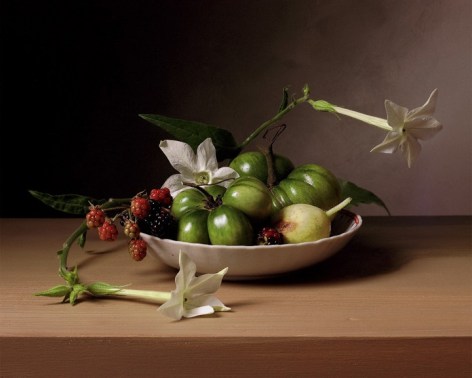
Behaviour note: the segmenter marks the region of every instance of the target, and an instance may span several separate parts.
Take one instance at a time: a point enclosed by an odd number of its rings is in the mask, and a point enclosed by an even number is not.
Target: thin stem
[[[171,292],[151,291],[146,290],[126,289],[122,289],[112,294],[112,296],[119,297],[124,297],[138,299],[148,300],[159,303],[164,303],[168,301],[171,297]]]
[[[245,147],[254,139],[268,127],[282,118],[289,112],[295,108],[298,105],[308,100],[309,96],[309,93],[306,93],[305,95],[293,101],[287,105],[284,109],[280,111],[272,118],[268,120],[263,123],[244,140],[239,146],[241,148]]]
[[[344,208],[345,207],[352,201],[352,198],[350,196],[343,201],[337,205],[330,209],[326,211],[327,216],[329,217],[333,215]]]
[[[76,240],[88,230],[85,219],[80,226],[70,235],[68,239],[64,242],[63,247],[59,254],[60,256],[60,270],[64,273],[68,271],[67,261],[69,252],[71,247]],[[118,207],[122,207],[129,204],[131,200],[130,198],[120,198],[116,199],[110,198],[108,201],[100,205],[101,210],[113,210]]]

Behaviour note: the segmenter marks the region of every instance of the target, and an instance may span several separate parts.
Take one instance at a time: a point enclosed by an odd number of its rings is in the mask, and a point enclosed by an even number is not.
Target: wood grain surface
[[[73,306],[54,298],[35,297],[34,293],[62,283],[57,273],[59,265],[56,252],[81,220],[74,219],[4,219],[0,221],[1,377],[118,376],[248,376],[259,375],[283,377],[309,376],[326,377],[472,377],[472,233],[470,217],[366,217],[362,229],[345,249],[324,262],[286,276],[260,281],[224,282],[217,295],[233,311],[210,316],[174,322],[156,312],[156,304],[119,299],[86,299]],[[78,266],[82,282],[101,280],[115,284],[131,284],[132,289],[173,290],[175,271],[150,256],[138,264],[129,258],[124,237],[113,243],[99,241],[94,233],[90,233],[85,250],[75,247],[71,252],[69,263]]]

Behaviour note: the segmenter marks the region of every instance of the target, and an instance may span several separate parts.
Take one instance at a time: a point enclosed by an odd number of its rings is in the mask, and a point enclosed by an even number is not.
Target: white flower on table
[[[173,167],[180,173],[170,176],[161,187],[168,187],[173,197],[181,191],[188,188],[184,183],[190,183],[201,186],[213,184],[218,184],[226,187],[231,183],[231,179],[235,179],[239,176],[237,172],[229,167],[219,167],[216,156],[216,150],[212,142],[211,138],[207,138],[198,146],[196,155],[190,145],[176,140],[163,140],[160,144],[160,148],[166,156]]]
[[[228,269],[228,267],[215,274],[205,274],[198,277],[195,276],[196,270],[196,264],[184,253],[180,251],[179,260],[180,269],[175,278],[176,289],[171,292],[170,299],[159,307],[158,311],[169,317],[179,320],[183,317],[188,318],[197,316],[210,314],[221,311],[228,311],[231,309],[225,306],[218,298],[213,295],[220,287],[222,280]]]

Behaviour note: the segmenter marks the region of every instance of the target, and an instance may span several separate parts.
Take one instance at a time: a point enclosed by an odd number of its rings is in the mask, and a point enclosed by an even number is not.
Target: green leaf
[[[207,138],[211,138],[216,149],[218,161],[221,161],[227,158],[233,158],[241,151],[232,134],[227,130],[199,122],[177,119],[155,114],[140,114],[139,116],[145,120],[157,126],[171,134],[178,140],[188,144],[196,151],[197,147],[201,143]]]
[[[96,204],[100,204],[106,202],[106,200],[97,200],[90,197],[75,194],[71,194],[53,195],[46,193],[30,190],[29,193],[40,201],[56,210],[71,214],[78,215],[85,215],[89,211],[90,203]]]
[[[279,108],[279,112],[280,112],[287,108],[289,102],[289,98],[288,89],[286,88],[283,89],[283,94],[282,101]]]
[[[69,286],[63,285],[59,285],[44,291],[36,293],[34,294],[37,296],[58,297],[63,297],[70,293],[71,289]]]
[[[351,197],[352,199],[350,206],[357,206],[361,204],[374,204],[383,207],[390,216],[390,212],[385,203],[376,195],[372,192],[366,189],[362,188],[351,182],[339,179],[341,187],[341,194],[343,198]]]

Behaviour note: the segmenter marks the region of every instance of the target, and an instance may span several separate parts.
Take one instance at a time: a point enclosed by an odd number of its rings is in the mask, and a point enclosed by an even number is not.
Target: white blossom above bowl
[[[341,250],[352,238],[362,226],[362,216],[343,209],[332,222],[332,231],[330,237],[313,242],[298,243],[298,244],[238,246],[210,245],[184,242],[168,239],[162,239],[146,234],[141,234],[148,245],[149,252],[170,267],[179,269],[179,255],[180,251],[184,252],[195,262],[198,273],[214,273],[227,267],[228,271],[223,280],[244,280],[266,278],[287,273],[313,265],[326,259]]]

